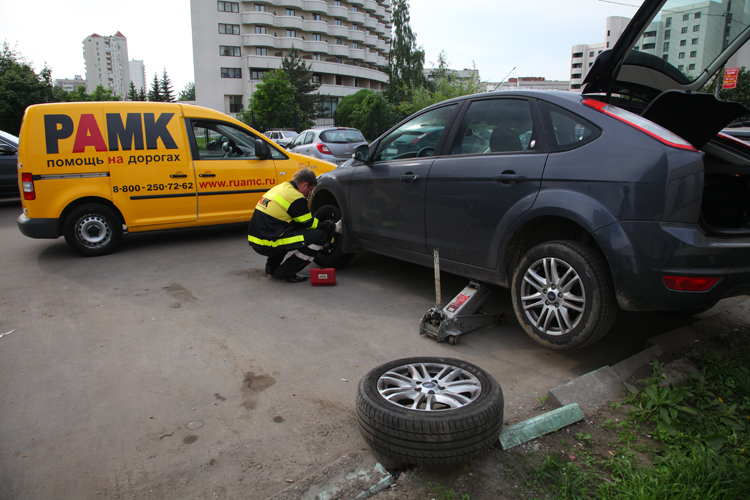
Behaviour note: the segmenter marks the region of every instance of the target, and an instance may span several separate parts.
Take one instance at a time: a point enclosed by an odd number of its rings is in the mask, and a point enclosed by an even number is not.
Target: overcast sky
[[[606,16],[632,17],[642,0],[603,1],[598,0],[410,0],[411,26],[417,37],[417,42],[426,52],[426,67],[435,64],[440,52],[445,50],[450,67],[458,69],[477,67],[483,80],[500,81],[515,67],[510,77],[535,76],[555,80],[569,80],[571,45],[604,42]],[[51,68],[53,78],[72,78],[76,75],[86,76],[81,41],[93,33],[108,37],[119,31],[127,37],[129,58],[144,61],[148,83],[165,68],[177,94],[189,82],[194,81],[189,0],[136,0],[92,3],[79,1],[37,0],[30,3],[3,1],[0,7],[0,37],[25,58],[38,72],[46,65]]]

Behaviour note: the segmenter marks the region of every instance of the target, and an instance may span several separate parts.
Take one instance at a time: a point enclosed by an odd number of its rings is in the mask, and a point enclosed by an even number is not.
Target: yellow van
[[[18,163],[23,212],[18,219],[18,227],[24,235],[34,238],[56,238],[63,235],[70,246],[85,257],[111,253],[124,233],[233,223],[248,221],[261,195],[276,184],[290,180],[298,169],[309,168],[319,175],[335,168],[331,163],[283,150],[263,135],[227,115],[205,108],[175,103],[129,102],[40,104],[27,108],[21,128]]]

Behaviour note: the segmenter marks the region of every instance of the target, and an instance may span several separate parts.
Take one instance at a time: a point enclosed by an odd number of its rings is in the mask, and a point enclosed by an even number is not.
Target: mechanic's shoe
[[[273,275],[275,270],[275,269],[271,267],[271,265],[267,263],[265,266],[265,274],[268,275]]]
[[[309,278],[308,276],[293,274],[295,275],[283,276],[279,276],[275,278],[281,280],[291,283],[296,283],[305,281]]]

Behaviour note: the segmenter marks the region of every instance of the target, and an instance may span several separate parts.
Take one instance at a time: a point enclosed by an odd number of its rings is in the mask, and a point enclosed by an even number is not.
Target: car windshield
[[[0,130],[0,138],[17,146],[19,141],[19,138],[13,135],[6,132]]]
[[[366,142],[364,137],[359,130],[335,129],[333,130],[328,130],[321,132],[320,137],[321,141],[325,143],[337,143],[341,144],[361,142]]]
[[[715,0],[699,2],[693,0],[668,0],[634,44],[634,50],[629,57],[629,61],[640,58],[644,59],[655,56],[663,61],[667,67],[661,71],[673,76],[676,81],[688,82],[697,79],[706,68],[717,59],[723,50],[727,47],[750,26],[750,0]]]

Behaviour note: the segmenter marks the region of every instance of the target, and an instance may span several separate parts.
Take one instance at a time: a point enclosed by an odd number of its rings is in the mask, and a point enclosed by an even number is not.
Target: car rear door
[[[497,267],[499,240],[513,220],[531,207],[540,188],[542,175],[548,154],[537,107],[535,101],[517,97],[474,98],[469,104],[448,153],[436,158],[428,177],[426,196],[426,241],[428,249],[439,248],[441,258],[490,269]]]
[[[425,198],[428,174],[434,161],[434,150],[424,151],[421,157],[416,150],[401,155],[393,143],[409,130],[429,125],[445,131],[458,105],[454,103],[429,110],[415,117],[381,139],[374,149],[369,164],[356,166],[351,177],[349,214],[354,234],[360,239],[370,241],[376,247],[393,247],[423,253],[427,252],[425,241]]]

